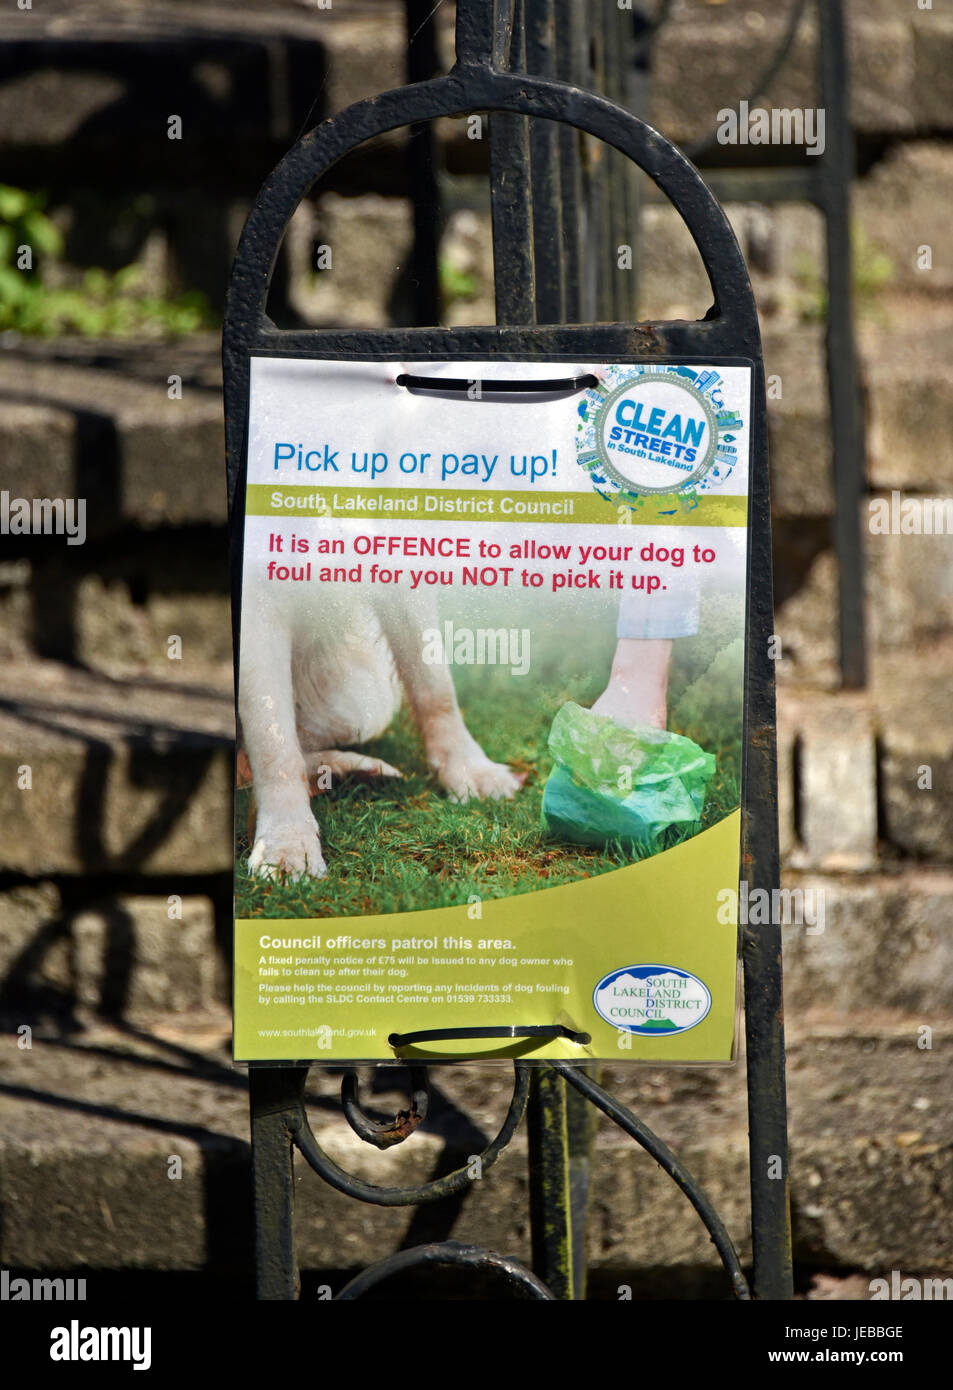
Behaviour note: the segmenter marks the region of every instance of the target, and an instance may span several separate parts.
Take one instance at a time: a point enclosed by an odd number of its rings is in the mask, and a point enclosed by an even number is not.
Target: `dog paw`
[[[525,776],[517,773],[507,766],[486,759],[475,762],[450,761],[439,773],[439,778],[451,801],[462,803],[472,799],[489,799],[496,800],[512,798],[522,785]]]
[[[258,826],[255,842],[248,861],[250,871],[261,878],[276,879],[283,877],[294,879],[305,877],[322,878],[327,872],[317,828],[312,820],[311,825],[303,824]]]

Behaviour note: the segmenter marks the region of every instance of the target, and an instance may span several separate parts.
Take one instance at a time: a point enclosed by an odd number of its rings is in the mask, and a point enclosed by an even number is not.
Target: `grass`
[[[458,692],[468,726],[490,756],[526,773],[526,782],[511,802],[449,803],[426,768],[421,741],[405,708],[385,735],[364,746],[364,751],[392,763],[404,773],[404,779],[344,780],[311,802],[321,829],[328,874],[323,880],[271,881],[256,879],[247,871],[248,839],[240,830],[237,848],[236,915],[263,918],[343,917],[430,909],[519,894],[602,874],[641,857],[617,844],[601,849],[560,843],[548,838],[539,820],[543,786],[553,763],[546,742],[554,712],[569,698],[588,706],[601,686],[588,675],[525,686],[497,668],[471,668],[457,673]],[[702,828],[715,824],[739,805],[740,738],[737,725],[723,719],[719,728],[678,728],[718,757],[706,799]],[[652,852],[667,848],[694,832],[670,829]],[[249,792],[240,792],[237,821],[243,832],[249,813]]]

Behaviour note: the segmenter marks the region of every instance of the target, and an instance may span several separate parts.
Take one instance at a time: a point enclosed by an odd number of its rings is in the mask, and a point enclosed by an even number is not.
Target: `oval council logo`
[[[665,965],[646,964],[624,967],[605,976],[595,988],[592,1000],[597,1013],[614,1027],[645,1036],[669,1035],[685,1032],[700,1023],[710,1011],[712,1002],[711,993],[701,980],[689,972]]]

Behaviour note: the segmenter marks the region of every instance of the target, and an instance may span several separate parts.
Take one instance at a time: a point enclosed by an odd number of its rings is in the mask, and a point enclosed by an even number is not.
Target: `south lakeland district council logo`
[[[660,365],[619,364],[605,369],[597,386],[589,389],[578,406],[576,438],[577,462],[589,473],[594,490],[608,500],[638,508],[647,496],[679,495],[690,507],[692,499],[722,485],[733,470],[737,457],[737,432],[743,423],[740,415],[724,406],[721,390],[725,381],[715,368]]]
[[[593,995],[593,1005],[600,1016],[615,1027],[635,1034],[655,1036],[685,1032],[702,1021],[710,1011],[712,1001],[709,989],[699,978],[687,971],[659,964],[641,964],[621,968],[604,977],[596,986]]]

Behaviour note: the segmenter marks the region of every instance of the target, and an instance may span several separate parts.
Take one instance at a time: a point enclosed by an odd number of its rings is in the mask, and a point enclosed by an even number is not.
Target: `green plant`
[[[441,258],[439,262],[438,271],[441,296],[446,306],[457,300],[472,301],[477,295],[478,290],[475,276],[459,269],[449,259]]]
[[[43,212],[44,196],[6,185],[0,185],[0,327],[12,327],[21,307],[35,291],[37,276],[36,267],[19,265],[22,247],[28,248],[31,254],[38,252],[45,256],[58,257],[62,252],[62,238],[57,227]]]
[[[895,268],[893,260],[869,241],[861,225],[855,222],[852,228],[853,283],[856,296],[861,303],[868,303],[876,299],[894,278]]]
[[[43,195],[0,184],[0,331],[13,331],[27,335],[50,336],[73,334],[95,337],[120,337],[135,334],[178,337],[215,324],[205,296],[194,290],[169,298],[142,293],[142,268],[133,264],[113,273],[100,268],[88,268],[77,285],[53,286],[46,282],[36,265],[19,268],[19,247],[29,247],[33,257],[38,254],[54,263],[63,255],[63,239],[57,227],[43,210],[45,203]]]
[[[880,311],[880,295],[893,279],[895,271],[894,263],[889,256],[870,242],[863,228],[858,222],[853,222],[851,231],[852,271],[851,282],[857,310],[876,316]],[[795,259],[795,277],[798,286],[797,305],[799,316],[804,322],[822,322],[826,319],[828,308],[827,288],[817,263],[802,251]]]
[[[55,224],[43,211],[45,196],[5,185],[0,185],[0,254],[4,260],[12,259],[17,245],[26,244],[46,254],[57,256],[62,253],[62,238]]]

